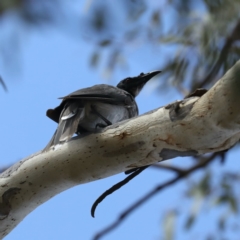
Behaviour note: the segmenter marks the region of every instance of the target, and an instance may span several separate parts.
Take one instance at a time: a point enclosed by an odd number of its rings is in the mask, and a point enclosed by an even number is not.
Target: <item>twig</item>
[[[179,168],[175,166],[167,165],[163,164],[159,163],[161,164],[155,164],[151,165],[151,167],[159,169],[167,170],[172,171],[178,174],[184,172],[185,172],[185,170],[181,168]]]
[[[96,208],[97,208],[98,204],[102,202],[106,197],[114,192],[119,189],[126,184],[131,180],[138,175],[148,167],[149,166],[145,166],[138,169],[123,180],[114,185],[109,189],[104,192],[104,193],[99,196],[92,206],[91,211],[91,216],[94,217]]]
[[[144,166],[146,167],[141,167],[137,169],[133,172],[127,177],[125,179],[114,185],[109,189],[99,196],[92,206],[91,211],[91,216],[94,217],[96,208],[97,208],[98,204],[102,202],[106,197],[114,192],[126,184],[131,180],[141,173],[144,170],[150,166],[148,166]],[[150,167],[154,167],[160,169],[169,170],[174,172],[178,174],[183,173],[184,173],[184,170],[180,168],[168,165],[158,164],[154,164]]]
[[[170,186],[180,180],[187,176],[191,173],[199,169],[204,167],[210,163],[218,154],[219,153],[213,153],[212,155],[204,159],[195,165],[186,170],[184,170],[178,173],[177,176],[170,180],[158,186],[152,190],[140,199],[127,209],[121,214],[120,215],[117,220],[94,236],[93,240],[98,240],[105,235],[116,228],[117,227],[123,222],[128,215],[129,215],[140,206],[148,200],[157,193],[167,187]]]
[[[0,83],[5,91],[7,92],[8,90],[6,85],[4,81],[0,75]]]

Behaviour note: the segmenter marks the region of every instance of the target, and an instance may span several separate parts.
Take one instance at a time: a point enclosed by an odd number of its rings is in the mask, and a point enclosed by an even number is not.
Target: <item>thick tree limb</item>
[[[216,152],[227,149],[234,145],[240,139],[240,61],[232,68],[206,93],[201,97],[194,97],[157,109],[135,118],[105,128],[102,132],[82,137],[78,137],[69,142],[51,149],[47,152],[40,152],[27,158],[12,166],[0,175],[0,195],[4,201],[0,206],[0,212],[4,215],[0,220],[0,234],[1,238],[8,234],[23,218],[41,204],[59,193],[76,185],[100,179],[137,167],[180,156],[191,156],[205,153]],[[8,209],[1,209],[1,205]]]

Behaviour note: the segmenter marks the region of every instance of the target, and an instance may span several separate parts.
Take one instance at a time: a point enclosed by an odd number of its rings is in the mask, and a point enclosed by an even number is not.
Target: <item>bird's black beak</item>
[[[160,71],[152,71],[154,72],[145,73],[147,74],[141,73],[139,76],[131,78],[131,81],[128,81],[127,86],[128,84],[128,93],[129,91],[132,95],[132,96],[136,97],[142,89],[147,82],[152,78],[158,74],[162,72]]]
[[[158,74],[162,72],[160,71],[152,71],[154,72],[145,73],[147,74],[142,73],[139,75],[135,77],[130,77],[123,80],[118,83],[117,87],[124,90],[128,92],[134,97],[136,97],[142,89],[147,82],[152,78]]]
[[[145,73],[147,74],[142,73],[137,77],[136,77],[138,80],[138,84],[145,84],[152,78],[158,74],[162,72],[163,71],[151,71],[153,72]]]

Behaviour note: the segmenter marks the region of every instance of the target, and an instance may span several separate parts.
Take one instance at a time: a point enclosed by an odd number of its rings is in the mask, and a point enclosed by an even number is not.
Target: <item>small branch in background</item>
[[[182,170],[177,168],[173,169],[175,168],[170,169],[168,165],[165,169],[174,170],[177,174],[177,176],[176,176],[170,180],[158,186],[152,190],[140,199],[127,209],[121,214],[120,215],[117,220],[107,227],[101,231],[96,234],[93,239],[94,240],[98,240],[113,230],[117,227],[135,210],[152,197],[159,192],[168,187],[194,172],[206,166],[215,159],[218,154],[220,153],[213,153],[211,156],[202,158],[198,163],[191,167],[186,170]]]
[[[220,163],[223,164],[225,163],[226,159],[226,153],[227,153],[229,149],[221,151],[215,153],[215,158],[218,157],[219,157]],[[202,157],[198,156],[193,156],[192,159],[197,162],[201,161]]]
[[[102,194],[97,199],[92,206],[91,211],[91,216],[94,217],[96,208],[97,208],[98,204],[102,202],[106,197],[114,192],[119,189],[130,181],[138,175],[148,167],[149,166],[145,166],[145,167],[138,168],[137,170],[132,173],[127,177],[123,180],[114,185],[109,189],[107,190]]]
[[[231,35],[227,38],[217,61],[210,72],[209,73],[202,81],[194,83],[191,89],[191,91],[193,91],[198,88],[201,88],[210,82],[216,75],[220,69],[229,52],[229,50],[234,42],[238,40],[240,40],[240,21],[239,19],[234,29],[233,30]]]
[[[185,172],[185,170],[181,168],[179,168],[175,166],[168,165],[159,163],[157,163],[150,166],[153,168],[155,168],[160,170],[164,169],[162,170],[167,170],[177,173],[175,174],[180,174],[184,172]]]
[[[0,75],[0,83],[5,91],[7,92],[8,90],[6,85],[4,81]]]

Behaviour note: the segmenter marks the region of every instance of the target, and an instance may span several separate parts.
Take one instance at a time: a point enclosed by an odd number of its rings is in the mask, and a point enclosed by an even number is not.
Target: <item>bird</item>
[[[118,83],[116,87],[104,84],[100,84],[78,90],[64,97],[61,97],[62,101],[59,106],[53,109],[48,109],[46,113],[47,117],[56,122],[58,126],[52,138],[44,150],[45,151],[58,144],[61,144],[70,140],[74,134],[80,135],[83,134],[96,132],[96,128],[102,128],[127,119],[137,116],[139,115],[138,106],[135,99],[148,81],[162,71],[153,71],[145,74],[143,73],[135,77],[129,77],[122,80]],[[104,198],[124,185],[143,171],[147,167],[135,168],[132,173],[122,181],[116,184],[102,194],[92,205],[91,212],[92,217],[94,217],[94,213],[97,206]]]
[[[119,82],[116,87],[105,84],[100,84],[78,90],[64,97],[61,97],[62,101],[56,108],[47,110],[46,115],[52,120],[58,123],[58,127],[49,143],[45,148],[45,151],[56,145],[69,141],[75,133],[79,135],[87,133],[94,133],[99,128],[103,128],[112,124],[134,117],[138,115],[138,107],[135,98],[139,93],[147,82],[162,71],[154,71],[146,74],[142,73],[139,76],[126,78]]]

